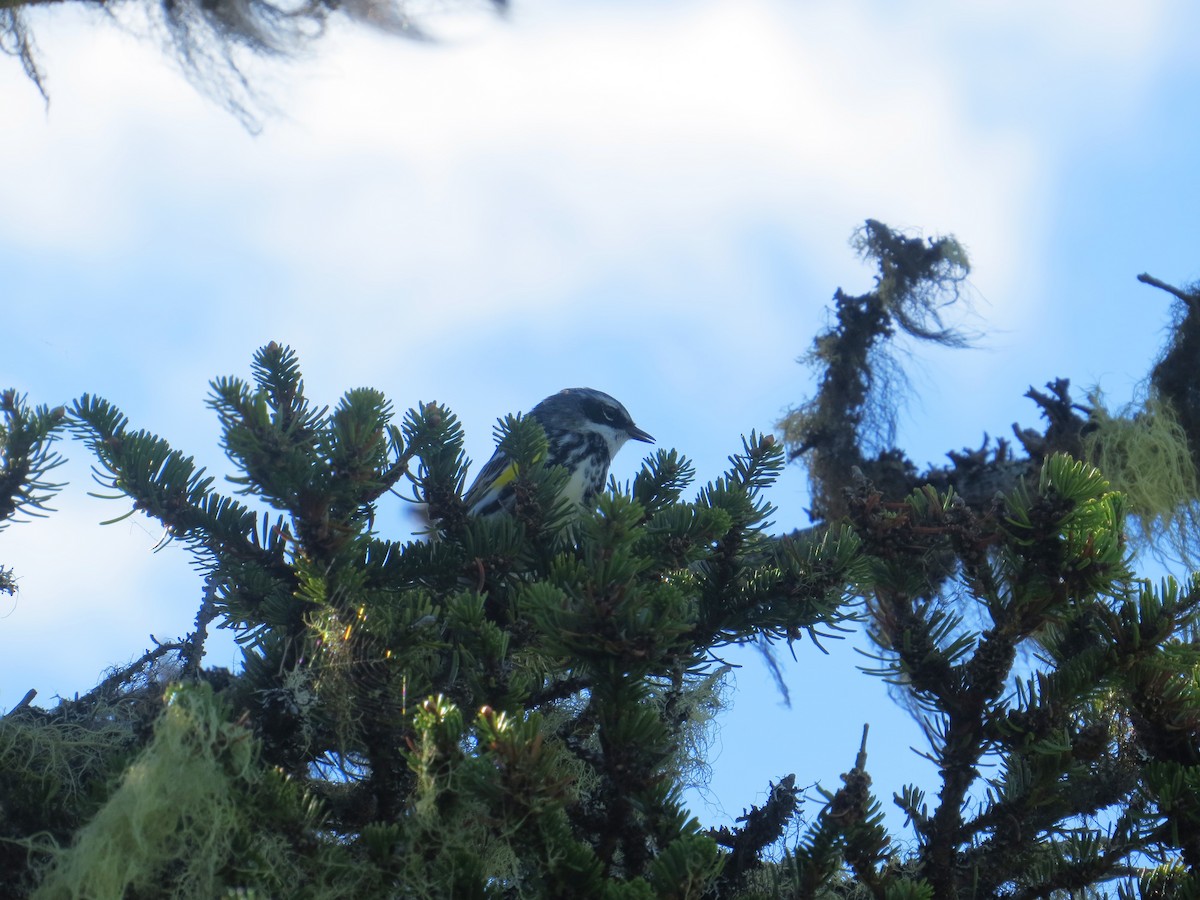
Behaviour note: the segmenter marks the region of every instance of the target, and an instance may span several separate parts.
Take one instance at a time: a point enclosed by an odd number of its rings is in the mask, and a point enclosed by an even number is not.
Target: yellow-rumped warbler
[[[570,475],[561,495],[584,507],[590,507],[598,493],[603,490],[612,458],[628,439],[651,443],[655,440],[636,425],[623,405],[607,394],[590,388],[569,388],[540,401],[527,415],[543,426],[548,442],[547,466],[563,466]],[[490,516],[502,511],[511,511],[514,504],[514,481],[518,467],[498,448],[471,485],[464,498],[470,513],[477,516]]]

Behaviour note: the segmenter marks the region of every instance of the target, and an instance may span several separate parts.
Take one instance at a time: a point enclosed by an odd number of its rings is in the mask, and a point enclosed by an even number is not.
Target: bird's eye
[[[583,411],[587,419],[594,423],[620,427],[624,419],[619,409],[598,400],[590,400],[584,403]]]

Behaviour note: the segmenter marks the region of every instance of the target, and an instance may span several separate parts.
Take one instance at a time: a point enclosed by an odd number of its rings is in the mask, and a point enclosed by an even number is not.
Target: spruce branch
[[[718,892],[736,890],[748,872],[763,865],[762,855],[771,846],[780,841],[799,808],[799,790],[795,784],[795,774],[789,774],[776,783],[769,783],[767,800],[761,806],[752,806],[734,821],[743,825],[731,829],[726,826],[708,832],[715,842],[729,851],[718,885]]]
[[[0,392],[0,532],[19,514],[42,517],[50,512],[49,502],[64,484],[48,481],[47,474],[64,463],[65,459],[51,448],[66,417],[62,407],[50,408],[46,406],[29,407],[24,396],[10,388]],[[17,593],[17,576],[11,568],[0,565],[0,593],[13,595]]]
[[[112,499],[130,497],[134,505],[122,518],[140,510],[163,523],[174,538],[181,539],[195,550],[256,564],[285,581],[292,577],[282,562],[286,542],[284,530],[263,517],[261,534],[259,516],[243,505],[212,490],[214,478],[160,438],[144,430],[131,433],[127,431],[128,419],[106,400],[85,394],[72,405],[70,427],[96,455],[100,464],[93,469],[96,482],[112,493],[100,496]]]
[[[64,458],[52,449],[58,430],[64,423],[66,413],[61,407],[51,408],[45,406],[29,407],[24,396],[11,389],[0,392],[0,530],[17,514],[43,516],[49,511],[48,502],[63,485],[45,480],[47,474],[65,462]]]

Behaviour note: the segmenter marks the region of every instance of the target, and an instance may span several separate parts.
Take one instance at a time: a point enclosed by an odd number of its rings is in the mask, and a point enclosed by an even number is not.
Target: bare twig
[[[36,689],[30,689],[24,696],[19,703],[14,706],[11,710],[4,714],[3,719],[11,716],[23,709],[28,707],[37,695]]]
[[[78,701],[82,703],[90,702],[111,692],[131,681],[152,663],[172,652],[184,652],[188,646],[182,642],[174,642],[160,643],[156,641],[156,645],[131,664],[112,673]]]
[[[211,576],[206,580],[202,602],[195,620],[195,630],[183,641],[184,649],[180,652],[183,660],[182,674],[192,678],[199,674],[209,625],[218,614],[216,606],[216,581]]]
[[[1142,273],[1137,276],[1137,280],[1142,283],[1158,288],[1169,293],[1182,301],[1190,307],[1195,307],[1200,299],[1196,294],[1188,292],[1160,280],[1146,273]]]

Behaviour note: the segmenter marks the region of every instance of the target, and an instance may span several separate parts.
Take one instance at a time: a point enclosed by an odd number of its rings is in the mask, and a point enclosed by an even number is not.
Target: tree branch
[[[1160,280],[1146,273],[1142,273],[1137,276],[1137,280],[1142,283],[1152,286],[1171,294],[1185,303],[1190,308],[1196,307],[1199,299],[1196,294],[1185,291]]]

